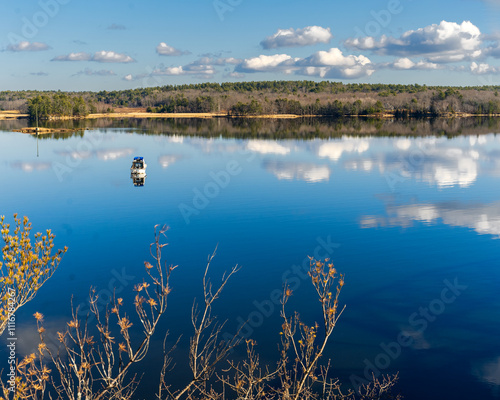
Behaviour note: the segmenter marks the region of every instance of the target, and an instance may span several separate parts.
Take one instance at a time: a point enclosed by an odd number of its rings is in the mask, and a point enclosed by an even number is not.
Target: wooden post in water
[[[39,132],[38,119],[38,103],[36,106],[36,130],[35,130],[37,137]]]
[[[36,129],[35,131],[37,139],[37,157],[39,157],[39,147],[38,138],[39,134],[38,119],[38,105],[37,103],[36,110]]]

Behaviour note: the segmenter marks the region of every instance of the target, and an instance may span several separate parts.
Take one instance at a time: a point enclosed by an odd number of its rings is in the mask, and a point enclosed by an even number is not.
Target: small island
[[[72,129],[64,128],[53,128],[33,127],[28,127],[24,128],[18,129],[13,129],[14,132],[28,133],[29,134],[36,135],[40,135],[54,133],[70,133],[83,130],[81,129],[83,128],[76,128]]]

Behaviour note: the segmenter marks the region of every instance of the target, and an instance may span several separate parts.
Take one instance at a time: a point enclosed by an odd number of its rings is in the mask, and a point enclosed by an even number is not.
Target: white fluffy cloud
[[[37,42],[22,41],[16,44],[11,44],[5,49],[8,51],[16,52],[33,51],[42,51],[50,49],[50,48],[46,43]]]
[[[167,67],[162,69],[158,69],[154,70],[152,74],[155,75],[183,75],[187,73],[188,72],[184,70],[183,66],[179,66],[175,67]]]
[[[50,61],[91,61],[103,63],[128,63],[135,62],[135,60],[129,56],[125,54],[121,53],[117,53],[113,51],[99,51],[93,54],[84,52],[72,53],[65,55],[61,55],[54,58]]]
[[[189,75],[204,79],[211,79],[217,72],[216,67],[226,66],[226,65],[239,63],[242,61],[234,58],[221,58],[203,57],[186,65],[172,66],[165,67],[162,64],[154,68],[150,73],[135,75],[129,74],[123,77],[123,80],[130,81],[136,81],[141,79],[158,77],[163,76],[176,76]]]
[[[352,67],[306,67],[299,70],[298,74],[309,76],[315,76],[328,79],[339,79],[343,78],[348,79],[353,79],[370,76],[376,71],[371,67],[361,65],[357,65]]]
[[[215,75],[216,71],[212,65],[200,64],[194,62],[184,66],[174,66],[161,68],[157,68],[151,72],[151,76],[158,76],[165,75],[169,76],[186,75],[194,75],[199,76],[205,78],[209,78]]]
[[[190,54],[190,52],[180,50],[168,45],[164,42],[161,42],[156,48],[157,55],[158,54],[164,56],[178,56],[183,55]]]
[[[482,53],[481,46],[482,42],[480,29],[469,21],[464,21],[460,24],[454,22],[442,21],[438,24],[434,24],[415,30],[410,30],[404,33],[398,38],[383,35],[378,39],[371,37],[353,38],[346,40],[345,45],[360,50],[369,50],[381,54],[405,56],[425,56],[432,62],[456,62],[479,57]]]
[[[92,57],[92,55],[88,53],[84,52],[77,52],[75,53],[70,53],[66,55],[62,55],[54,57],[51,61],[90,61]]]
[[[330,28],[325,28],[318,26],[310,26],[296,30],[292,28],[288,29],[279,29],[275,34],[264,39],[260,44],[265,49],[270,49],[284,47],[298,47],[312,45],[320,43],[328,43],[333,36],[331,33]]]
[[[310,65],[317,66],[347,66],[364,65],[372,62],[366,57],[362,55],[358,56],[349,55],[345,57],[342,52],[337,48],[332,48],[327,51],[319,51],[304,60],[305,63]]]
[[[373,65],[369,59],[362,55],[357,56],[351,55],[344,56],[342,52],[337,48],[332,48],[327,51],[319,51],[304,59],[294,58],[287,54],[263,55],[245,60],[236,66],[236,72],[274,72],[295,73],[300,75],[313,76],[317,76],[323,78],[357,78],[365,76],[370,76],[375,70]]]
[[[114,51],[101,51],[94,53],[91,60],[92,61],[110,63],[128,63],[136,61],[126,54],[113,52]]]
[[[275,55],[262,55],[242,61],[237,67],[237,72],[252,72],[285,71],[295,67],[295,63],[297,59],[294,59],[290,56],[286,54],[277,54]]]
[[[390,65],[396,69],[405,70],[411,70],[415,69],[420,70],[431,70],[443,68],[438,64],[422,60],[415,62],[408,58],[399,58]]]
[[[309,57],[296,63],[303,66],[299,73],[310,76],[318,76],[324,78],[356,78],[366,76],[370,76],[375,70],[370,60],[366,57],[362,55],[357,56],[351,55],[344,56],[341,50],[337,48],[332,48],[327,51],[319,51]]]
[[[470,66],[470,71],[474,74],[478,75],[487,74],[494,74],[499,72],[499,68],[495,67],[492,66],[486,63],[482,63],[478,64],[476,62],[472,62]]]

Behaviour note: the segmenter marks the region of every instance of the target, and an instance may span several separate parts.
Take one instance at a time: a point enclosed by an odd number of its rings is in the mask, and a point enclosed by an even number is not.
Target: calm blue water
[[[144,135],[130,128],[92,130],[63,140],[36,138],[19,133],[0,131],[0,163],[2,179],[0,214],[11,218],[14,212],[29,216],[36,231],[50,227],[57,235],[56,245],[70,247],[59,269],[34,300],[17,313],[18,355],[30,353],[36,343],[31,314],[42,311],[48,333],[61,330],[70,316],[70,301],[86,310],[85,300],[92,285],[106,299],[113,287],[124,297],[133,295],[132,286],[143,278],[143,261],[148,259],[154,224],[169,225],[166,259],[178,267],[172,279],[173,292],[163,331],[169,330],[171,341],[181,332],[185,333],[177,356],[187,349],[192,299],[201,295],[201,277],[208,255],[219,245],[212,271],[215,280],[237,263],[243,267],[229,285],[216,309],[228,321],[227,332],[232,334],[241,321],[251,319],[245,334],[258,342],[265,361],[273,362],[280,329],[279,313],[269,300],[285,278],[296,289],[291,304],[309,324],[320,318],[317,301],[300,267],[308,255],[330,256],[347,280],[340,299],[346,306],[326,357],[333,359],[334,374],[347,384],[372,373],[400,373],[398,388],[406,399],[495,399],[500,397],[500,239],[500,135],[472,133],[454,137],[344,137],[306,140],[240,139],[169,135]],[[148,165],[144,187],[135,187],[128,173],[133,156],[143,155]],[[162,331],[148,361],[153,370],[161,358]],[[143,377],[143,383],[156,385],[157,372]],[[413,340],[398,344],[402,332]],[[179,360],[179,380],[186,365]]]

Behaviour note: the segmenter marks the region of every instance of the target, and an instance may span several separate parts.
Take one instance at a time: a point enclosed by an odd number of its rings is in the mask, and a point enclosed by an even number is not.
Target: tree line
[[[179,85],[170,85],[114,91],[82,92],[38,91],[0,91],[0,109],[16,109],[27,113],[34,119],[37,113],[39,118],[84,116],[89,113],[107,113],[123,107],[139,108],[155,113],[211,113],[215,112],[236,116],[274,114],[319,115],[339,116],[344,115],[369,115],[387,113],[400,117],[440,116],[459,113],[476,114],[496,114],[500,112],[500,101],[498,97],[499,86],[451,87],[439,86],[388,84],[345,84],[340,82],[320,81],[255,81],[245,82],[206,83]]]
[[[27,111],[31,119],[49,119],[52,117],[85,117],[91,112],[95,112],[96,108],[92,103],[86,102],[82,96],[72,96],[66,93],[60,92],[52,95],[38,95],[28,100],[28,107]]]

